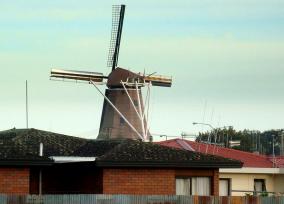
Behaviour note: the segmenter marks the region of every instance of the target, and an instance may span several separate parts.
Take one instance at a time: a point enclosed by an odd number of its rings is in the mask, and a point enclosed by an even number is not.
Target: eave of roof
[[[50,166],[55,162],[52,160],[45,160],[47,159],[41,160],[36,160],[32,159],[26,160],[28,159],[22,160],[9,159],[5,160],[0,160],[0,166]]]
[[[284,169],[280,168],[262,168],[246,167],[242,167],[244,168],[240,168],[224,169],[223,168],[219,169],[220,174],[221,173],[226,173],[243,174],[273,174],[271,175],[278,174],[284,174]]]

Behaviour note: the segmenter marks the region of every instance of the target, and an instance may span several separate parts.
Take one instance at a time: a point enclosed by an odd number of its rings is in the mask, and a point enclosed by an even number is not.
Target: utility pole
[[[258,131],[258,136],[259,146],[258,144],[259,152],[261,151],[260,145],[261,147],[260,139],[260,135]]]
[[[26,79],[26,126],[27,130],[29,126],[28,115],[28,82]]]
[[[230,148],[229,141],[229,134],[227,130],[226,135],[226,143],[225,147],[228,148]]]
[[[272,138],[272,146],[273,160],[273,167],[275,167],[275,157],[274,144],[274,136],[275,136],[273,133]]]
[[[281,146],[280,155],[283,156],[284,156],[284,130],[282,130],[281,133]]]
[[[258,136],[256,131],[254,131],[256,142],[256,149],[255,147],[256,150],[254,151],[258,151],[258,137],[256,136]]]

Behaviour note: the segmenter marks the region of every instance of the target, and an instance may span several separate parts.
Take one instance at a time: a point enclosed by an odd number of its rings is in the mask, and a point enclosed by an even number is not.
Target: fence
[[[284,204],[284,197],[265,197],[249,196],[245,197],[233,196],[228,197],[208,196],[153,196],[141,195],[143,196],[135,195],[88,195],[45,195],[41,196],[35,195],[0,195],[0,204]]]

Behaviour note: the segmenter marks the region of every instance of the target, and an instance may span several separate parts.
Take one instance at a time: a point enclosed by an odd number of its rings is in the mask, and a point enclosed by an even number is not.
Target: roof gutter
[[[51,166],[54,162],[51,160],[1,160],[0,162],[0,166]]]
[[[170,168],[168,167],[177,168],[240,168],[242,167],[242,163],[237,163],[217,162],[195,162],[185,163],[179,162],[181,163],[175,162],[166,162],[168,163],[162,162],[138,162],[140,161],[134,162],[129,162],[127,161],[123,162],[117,161],[119,162],[111,161],[96,161],[96,165],[99,167],[165,167]]]

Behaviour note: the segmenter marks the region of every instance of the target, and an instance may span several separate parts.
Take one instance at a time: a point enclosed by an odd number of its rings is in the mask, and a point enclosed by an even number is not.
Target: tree
[[[240,131],[234,130],[232,126],[228,128],[218,128],[211,131],[204,132],[200,132],[198,137],[197,137],[196,141],[203,142],[207,142],[218,145],[226,147],[230,147],[230,141],[240,141],[240,146],[236,146],[232,147],[232,148],[244,151],[253,152],[257,152],[268,155],[273,155],[273,148],[275,155],[279,155],[281,151],[281,136],[283,133],[283,129],[272,130],[268,130],[263,132],[259,131],[246,129]]]

